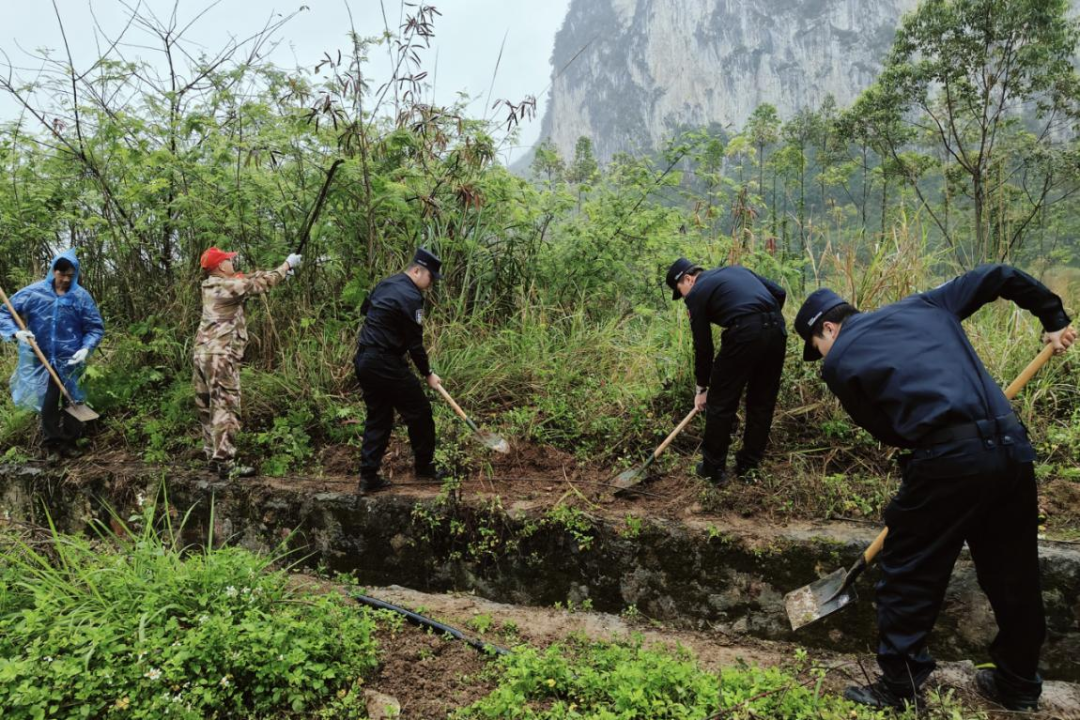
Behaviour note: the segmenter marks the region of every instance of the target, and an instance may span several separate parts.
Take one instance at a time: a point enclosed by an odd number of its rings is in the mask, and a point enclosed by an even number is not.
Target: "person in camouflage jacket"
[[[256,272],[248,277],[236,272],[232,264],[236,254],[211,247],[201,257],[200,264],[207,277],[201,284],[202,317],[195,341],[193,364],[196,403],[203,436],[203,449],[212,469],[224,478],[252,476],[255,469],[236,464],[235,437],[240,428],[239,414],[241,401],[239,368],[248,340],[244,309],[244,303],[249,296],[263,294],[286,278],[290,271],[299,266],[302,257],[292,253],[280,267],[273,270]]]

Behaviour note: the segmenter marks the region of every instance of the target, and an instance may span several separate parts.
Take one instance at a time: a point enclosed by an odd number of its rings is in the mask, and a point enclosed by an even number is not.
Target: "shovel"
[[[30,338],[29,343],[39,360],[48,371],[52,379],[56,383],[67,402],[64,408],[67,413],[81,422],[85,423],[98,419],[100,416],[88,406],[82,403],[76,403],[63,383],[34,340]],[[0,288],[0,297],[19,327],[25,331],[27,327],[11,303],[7,295]]]
[[[696,406],[690,412],[655,450],[641,466],[627,470],[617,476],[613,484],[616,494],[639,484],[646,477],[648,469],[659,456],[686,427],[698,412]]]
[[[503,454],[509,454],[510,450],[509,444],[502,438],[489,432],[480,429],[478,425],[472,420],[441,385],[441,384],[434,386],[455,412],[477,436],[481,443],[490,449]]]
[[[840,569],[808,585],[788,593],[785,597],[786,609],[793,631],[832,614],[853,603],[858,598],[853,584],[881,550],[888,533],[886,526],[849,570]],[[1040,353],[1004,391],[1008,399],[1012,400],[1053,354],[1053,347],[1048,343]]]

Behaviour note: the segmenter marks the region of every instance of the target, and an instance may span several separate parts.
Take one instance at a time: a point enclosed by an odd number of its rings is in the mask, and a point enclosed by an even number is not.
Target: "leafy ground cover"
[[[287,717],[355,717],[357,686],[377,666],[376,619],[335,595],[305,597],[288,588],[286,573],[270,569],[275,561],[235,548],[202,551],[180,545],[180,529],[151,510],[127,523],[116,518],[93,539],[45,532],[34,537],[0,535],[5,551],[0,564],[0,703],[5,718],[129,718]]]

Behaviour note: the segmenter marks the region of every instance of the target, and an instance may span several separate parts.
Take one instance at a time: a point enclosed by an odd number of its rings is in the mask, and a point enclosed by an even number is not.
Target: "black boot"
[[[914,696],[901,696],[894,692],[880,679],[871,684],[863,686],[849,686],[844,693],[844,698],[853,702],[880,709],[904,709],[907,704],[912,704],[915,700]]]
[[[393,483],[376,472],[374,473],[363,473],[358,484],[358,494],[369,494],[390,488]]]
[[[738,479],[748,483],[753,483],[757,481],[759,477],[758,465],[756,464],[745,465],[737,463],[735,469],[735,475]]]
[[[82,457],[83,451],[73,443],[70,443],[59,446],[59,452],[64,459],[76,459]]]
[[[1007,693],[997,681],[994,671],[990,669],[980,669],[975,676],[975,686],[978,693],[985,698],[1001,706],[1010,711],[1036,711],[1038,704],[1037,700],[1019,698]]]
[[[717,487],[726,484],[729,478],[726,470],[716,468],[709,463],[703,460],[698,463],[696,467],[696,474]]]
[[[450,473],[437,468],[433,463],[432,465],[417,467],[415,469],[415,477],[419,480],[442,482],[452,477]]]

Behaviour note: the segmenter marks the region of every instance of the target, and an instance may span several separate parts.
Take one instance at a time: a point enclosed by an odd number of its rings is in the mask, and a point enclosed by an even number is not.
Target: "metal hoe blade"
[[[843,587],[849,571],[841,569],[808,585],[788,593],[785,597],[785,606],[793,631],[834,613],[851,604],[858,598],[853,586],[845,589],[841,593],[837,594]]]
[[[488,448],[502,454],[510,454],[510,446],[506,440],[489,432],[479,431],[478,436],[483,444]]]
[[[645,476],[645,468],[641,467],[627,470],[618,475],[613,483],[617,490],[624,490],[638,484]]]
[[[82,403],[75,404],[70,404],[65,406],[65,411],[79,421],[84,423],[96,420],[101,416],[87,405]]]

